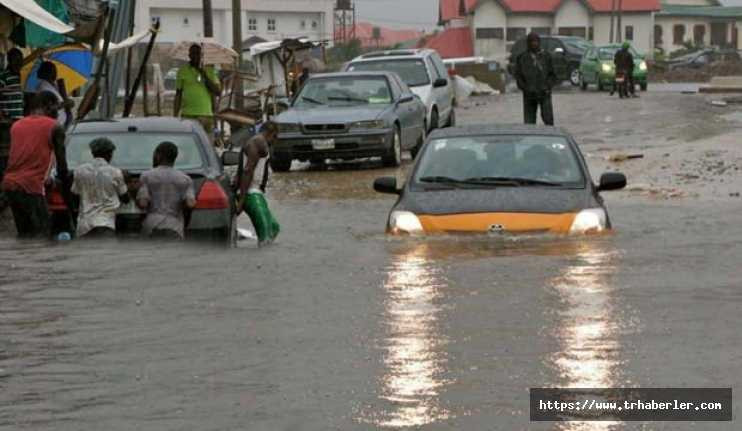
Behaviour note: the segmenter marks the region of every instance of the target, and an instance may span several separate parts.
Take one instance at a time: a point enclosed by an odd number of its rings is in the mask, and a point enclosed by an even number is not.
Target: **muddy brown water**
[[[613,235],[593,238],[557,238],[440,237],[428,239],[390,238],[382,233],[393,198],[375,194],[370,185],[376,176],[405,174],[367,162],[326,168],[314,167],[275,176],[270,201],[283,230],[276,245],[259,250],[248,240],[232,251],[192,244],[104,243],[20,243],[6,236],[0,239],[0,430],[359,430],[388,429],[465,430],[738,430],[736,423],[529,423],[528,388],[545,386],[584,387],[740,387],[742,380],[742,299],[739,264],[742,259],[742,219],[738,200],[706,201],[699,199],[647,201],[627,193],[605,194],[616,231]],[[576,130],[586,135],[590,128],[586,121]],[[740,416],[740,403],[734,403],[734,417]],[[472,107],[469,116],[486,116]],[[659,133],[646,127],[638,135]],[[575,121],[584,114],[575,106]]]
[[[740,386],[741,304],[737,266],[742,257],[742,217],[732,205],[704,207],[696,202],[647,202],[607,197],[617,231],[614,235],[587,239],[541,238],[442,237],[431,239],[388,238],[382,232],[393,199],[368,192],[371,178],[396,172],[369,166],[358,170],[306,171],[277,176],[273,206],[283,229],[278,243],[259,251],[249,240],[229,251],[195,245],[160,245],[141,243],[19,243],[7,237],[0,241],[0,428],[41,430],[158,429],[231,430],[424,429],[551,430],[670,429],[659,423],[529,423],[528,388],[543,386]],[[671,429],[734,429],[733,423],[693,424],[674,423]]]

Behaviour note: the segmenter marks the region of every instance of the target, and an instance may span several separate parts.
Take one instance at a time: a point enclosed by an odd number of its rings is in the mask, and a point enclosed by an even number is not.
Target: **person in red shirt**
[[[5,192],[12,211],[19,238],[32,238],[48,235],[49,217],[45,196],[45,183],[52,163],[56,158],[56,169],[59,177],[65,180],[69,177],[64,147],[65,135],[64,129],[56,121],[60,104],[55,94],[46,91],[36,94],[30,103],[30,115],[15,122],[11,128],[11,143],[7,167],[1,186]]]

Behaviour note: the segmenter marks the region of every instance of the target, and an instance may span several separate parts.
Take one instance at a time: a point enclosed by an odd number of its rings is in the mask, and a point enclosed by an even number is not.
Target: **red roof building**
[[[487,58],[502,59],[508,55],[508,50],[516,40],[533,31],[543,34],[550,34],[566,36],[579,36],[593,41],[597,44],[610,44],[612,0],[439,0],[439,21],[447,29],[463,27],[468,29],[473,48],[473,55]],[[662,10],[661,0],[622,0],[622,23],[620,31],[616,29],[615,40],[619,34],[622,40],[629,40],[639,52],[651,54],[654,44],[654,13]],[[453,46],[455,40],[462,37],[463,30],[449,33],[445,32],[436,38],[436,43],[441,44],[447,48]],[[613,27],[618,29],[615,20]]]
[[[467,27],[460,27],[458,28],[449,28],[429,38],[424,45],[425,48],[435,49],[440,54],[442,58],[456,58],[473,57],[474,51],[471,29]]]
[[[361,45],[366,48],[388,47],[392,47],[398,44],[420,39],[425,35],[422,31],[412,30],[398,30],[377,26],[371,23],[365,22],[357,22],[355,28],[355,37],[361,41]],[[379,27],[379,38],[374,38],[374,28]],[[336,39],[338,38],[342,29],[338,29]],[[348,34],[352,33],[351,27],[348,27]]]

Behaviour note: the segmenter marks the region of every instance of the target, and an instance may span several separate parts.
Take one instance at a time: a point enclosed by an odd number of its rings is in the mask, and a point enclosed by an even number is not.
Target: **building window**
[[[518,27],[514,27],[510,28],[507,28],[506,37],[507,35],[507,41],[513,42],[517,40],[526,36],[526,28]]]
[[[705,25],[695,25],[694,28],[694,43],[697,45],[702,45],[704,44],[706,28]]]
[[[304,30],[305,28],[306,30],[306,22],[305,20],[301,20],[300,23],[300,29]]]
[[[681,45],[684,43],[685,33],[685,26],[681,24],[680,24],[673,26],[673,43],[676,45]]]
[[[625,40],[628,41],[633,41],[634,39],[634,27],[632,26],[626,26],[625,29]]]
[[[654,37],[655,47],[658,47],[663,45],[663,27],[660,25],[655,25],[654,28]]]
[[[267,30],[270,32],[275,32],[276,30],[276,19],[274,18],[269,18],[267,21]]]
[[[184,17],[183,20],[183,25],[184,27],[188,27],[190,23],[188,17]]]
[[[590,41],[594,41],[594,27],[589,27],[588,32],[588,40]]]
[[[318,22],[316,21],[312,21],[312,29],[315,30],[318,28]]]
[[[476,28],[476,39],[497,39],[501,40],[504,39],[504,33],[503,28]]]
[[[549,27],[535,27],[531,28],[532,32],[542,36],[551,34],[551,28]]]
[[[255,18],[249,18],[248,21],[248,30],[251,31],[257,31],[257,19]]]
[[[585,27],[560,27],[557,33],[561,36],[575,36],[579,37],[586,38],[587,34]]]

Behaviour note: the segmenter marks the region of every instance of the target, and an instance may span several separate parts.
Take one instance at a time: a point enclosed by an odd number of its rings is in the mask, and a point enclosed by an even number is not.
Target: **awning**
[[[0,0],[0,4],[6,7],[15,13],[28,20],[46,29],[56,33],[63,34],[73,31],[74,28],[64,23],[41,7],[33,0]]]
[[[255,57],[281,48],[285,41],[294,41],[301,45],[307,45],[308,48],[315,45],[311,42],[306,37],[293,40],[287,39],[288,40],[275,41],[260,43],[254,45],[250,47],[250,56]]]
[[[122,49],[129,48],[137,44],[155,31],[154,29],[147,29],[149,30],[144,30],[119,42],[110,42],[108,50],[109,55],[113,53]],[[101,39],[98,46],[98,52],[102,52],[104,43],[105,42]]]

